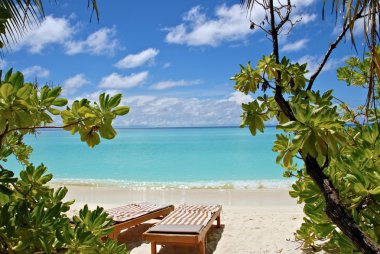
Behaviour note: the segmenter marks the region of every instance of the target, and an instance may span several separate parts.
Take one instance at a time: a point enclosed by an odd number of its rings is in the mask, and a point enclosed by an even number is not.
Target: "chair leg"
[[[199,253],[201,254],[205,254],[205,245],[203,240],[199,242]]]
[[[152,241],[151,244],[151,254],[156,254],[156,242]]]
[[[220,215],[216,218],[217,222],[217,228],[220,228],[221,223],[221,219]]]
[[[113,232],[109,234],[108,237],[114,240],[118,240],[117,239],[115,232]]]
[[[121,230],[115,228],[115,229],[113,233],[111,238],[117,241],[119,235]]]

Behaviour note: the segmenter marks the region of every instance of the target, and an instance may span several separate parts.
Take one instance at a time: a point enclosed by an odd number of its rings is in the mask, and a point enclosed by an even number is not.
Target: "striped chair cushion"
[[[209,222],[212,217],[214,213],[221,209],[221,205],[181,205],[166,217],[158,224],[163,225],[198,225],[205,226]]]
[[[114,222],[122,222],[136,218],[149,213],[152,212],[159,210],[167,206],[161,206],[153,204],[129,204],[124,206],[108,209],[106,211],[112,218]]]

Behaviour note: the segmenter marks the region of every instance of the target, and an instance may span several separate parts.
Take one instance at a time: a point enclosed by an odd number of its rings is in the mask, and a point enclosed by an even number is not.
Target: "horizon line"
[[[198,128],[200,129],[205,128],[203,129],[212,128],[237,128],[242,129],[246,127],[235,126],[231,126],[227,125],[225,126],[116,126],[113,128],[118,129],[189,129],[194,128],[194,129]],[[36,128],[37,130],[44,131],[58,131],[63,129],[58,128],[52,129],[46,128],[48,129],[42,128]],[[264,127],[267,127],[271,128],[273,127],[277,127],[274,125],[268,125]]]

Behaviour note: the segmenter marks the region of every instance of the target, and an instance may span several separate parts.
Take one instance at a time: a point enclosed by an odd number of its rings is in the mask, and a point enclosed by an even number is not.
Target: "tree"
[[[86,99],[74,101],[70,108],[59,109],[67,105],[67,100],[59,97],[62,88],[58,86],[53,88],[46,85],[42,87],[31,83],[24,83],[24,78],[21,72],[12,73],[12,69],[7,72],[2,81],[2,70],[0,74],[0,160],[4,162],[12,155],[26,167],[16,178],[13,171],[0,164],[0,253],[126,253],[125,247],[110,239],[102,241],[112,230],[112,219],[105,213],[103,208],[97,207],[94,211],[90,211],[86,205],[72,221],[65,215],[73,201],[63,202],[67,191],[65,187],[54,190],[47,185],[53,176],[47,173],[47,168],[42,164],[36,167],[28,162],[32,148],[23,142],[24,135],[33,134],[39,129],[58,128],[69,131],[73,134],[79,133],[82,140],[92,147],[100,143],[100,138],[111,139],[115,137],[116,132],[112,126],[112,121],[118,116],[126,115],[129,111],[129,107],[119,106],[122,96],[120,93],[112,97],[103,93],[99,97],[99,102],[92,104]],[[17,42],[17,38],[29,29],[43,20],[44,16],[42,1],[38,0],[6,0],[0,2],[0,49],[11,41]],[[88,0],[88,6],[95,12],[99,20],[99,15],[96,0]],[[63,126],[53,126],[54,121],[52,115],[61,116]]]
[[[0,164],[0,253],[33,253],[37,252],[54,253],[126,253],[125,247],[110,239],[104,242],[102,238],[108,235],[112,230],[111,226],[112,221],[102,208],[98,207],[91,212],[86,205],[80,212],[78,216],[74,216],[72,224],[66,214],[73,201],[64,202],[63,199],[68,191],[65,187],[54,190],[46,184],[53,178],[52,174],[47,174],[47,168],[42,164],[36,167],[29,163],[28,159],[33,148],[24,143],[24,135],[33,134],[40,129],[59,128],[69,131],[73,134],[79,133],[82,140],[92,147],[100,143],[100,138],[111,139],[115,137],[116,132],[112,126],[112,121],[118,116],[126,115],[129,111],[129,106],[119,106],[122,96],[120,93],[112,97],[103,93],[99,97],[99,103],[92,103],[86,99],[74,101],[70,107],[63,108],[67,103],[66,99],[59,97],[61,90],[59,86],[52,88],[46,85],[42,87],[31,83],[25,83],[22,73],[18,72],[12,73],[12,69],[5,74],[4,79],[0,76],[0,162],[6,161],[12,155],[25,166],[19,177],[15,177],[14,172],[5,168],[3,163]],[[63,122],[63,126],[53,126],[54,121],[51,115],[60,116]]]
[[[247,104],[242,104],[243,113],[241,127],[248,126],[252,134],[256,135],[257,130],[264,132],[264,123],[273,117],[278,120],[277,128],[283,130],[286,134],[278,134],[272,151],[278,152],[277,162],[285,168],[284,177],[296,177],[297,181],[292,187],[291,196],[298,199],[299,203],[304,203],[305,221],[297,232],[297,238],[304,241],[304,247],[313,251],[325,250],[330,252],[349,253],[359,250],[365,253],[380,253],[380,160],[379,156],[380,140],[379,112],[377,107],[379,100],[379,55],[377,29],[375,20],[379,20],[379,5],[377,1],[333,1],[338,16],[342,8],[345,14],[342,31],[328,48],[324,57],[318,68],[308,80],[305,76],[307,69],[306,64],[293,63],[285,57],[280,57],[278,37],[285,26],[291,27],[297,23],[291,20],[292,5],[290,0],[278,2],[271,0],[260,1],[250,0],[241,2],[246,4],[248,11],[257,5],[265,10],[266,14],[263,22],[251,24],[251,28],[261,28],[271,38],[273,51],[269,56],[265,56],[254,65],[241,66],[241,71],[232,78],[236,82],[235,89],[243,92],[255,94],[259,88],[265,93]],[[340,108],[334,105],[333,90],[328,91],[323,94],[313,89],[313,84],[333,51],[348,31],[352,30],[357,20],[365,18],[363,24],[370,24],[371,32],[366,34],[371,53],[362,61],[354,57],[347,61],[348,66],[338,69],[338,78],[345,81],[350,85],[368,89],[368,96],[364,106],[354,110],[340,100]],[[300,167],[292,160],[296,157],[300,158],[304,164]]]

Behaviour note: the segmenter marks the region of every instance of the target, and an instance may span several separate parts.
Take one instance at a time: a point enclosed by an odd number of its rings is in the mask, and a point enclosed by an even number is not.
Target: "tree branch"
[[[285,17],[281,18],[281,20],[279,24],[277,25],[276,30],[278,33],[280,30],[287,21],[289,21],[289,19],[292,7],[291,4],[290,0],[288,0],[286,5],[287,11]]]
[[[9,124],[7,123],[4,131],[0,136],[0,147],[2,147],[2,143],[5,136],[8,131],[9,127]]]
[[[306,91],[311,90],[312,87],[316,79],[322,70],[330,56],[332,52],[337,46],[345,35],[350,26],[351,25],[347,24],[342,31],[335,41],[334,43],[330,44],[330,45],[321,63],[318,67],[318,68],[313,74],[310,78],[309,84],[308,85]],[[363,17],[362,14],[364,8],[362,8],[355,17],[354,20],[355,20],[359,19]]]
[[[275,20],[274,9],[273,0],[269,0],[270,16],[270,27],[271,25],[270,32],[272,37],[273,51],[273,55],[274,55],[276,59],[276,63],[279,63],[279,57],[278,40],[278,36],[276,28]]]
[[[352,115],[352,119],[351,120],[355,125],[359,125],[360,124],[356,119],[357,114],[356,116],[355,114],[343,101],[338,98],[334,96],[334,99],[339,101],[340,102],[342,107],[348,112]]]
[[[82,121],[87,120],[85,119],[81,120],[77,120],[79,121],[75,122],[62,126],[40,126],[24,127],[11,129],[3,133],[5,134],[9,133],[13,131],[26,130],[44,129],[61,129],[72,126],[73,125],[80,123]]]
[[[281,109],[288,118],[293,121],[296,120],[288,102],[285,100],[282,94],[282,88],[279,84],[281,83],[281,72],[277,71],[276,85],[275,90],[275,99]],[[279,63],[279,58],[280,58],[279,54],[278,41],[278,32],[276,29],[273,0],[269,0],[269,5],[271,28],[270,32],[273,39],[272,42],[273,50],[273,54],[275,57],[276,63]]]

